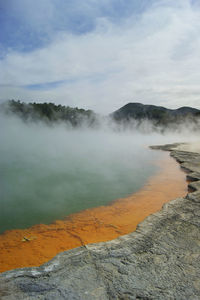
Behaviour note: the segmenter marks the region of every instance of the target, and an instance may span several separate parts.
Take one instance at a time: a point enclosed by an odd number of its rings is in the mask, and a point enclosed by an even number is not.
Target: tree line
[[[22,102],[19,100],[10,100],[3,104],[3,110],[8,114],[12,113],[20,117],[25,121],[34,121],[41,120],[47,123],[66,122],[72,126],[75,127],[85,124],[89,126],[93,126],[97,122],[97,118],[95,113],[91,110],[86,110],[77,108],[68,107],[70,106],[57,105],[51,102],[47,103],[35,103],[37,102],[29,103]]]

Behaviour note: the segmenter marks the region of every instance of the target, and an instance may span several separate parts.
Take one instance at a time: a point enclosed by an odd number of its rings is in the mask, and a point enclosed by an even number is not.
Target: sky
[[[170,108],[177,108],[183,106],[192,106],[200,109],[200,0],[83,0],[0,0],[0,102],[10,99],[21,100],[27,102],[48,102],[93,110],[99,113],[106,114],[114,111],[129,102],[138,102],[164,106]]]

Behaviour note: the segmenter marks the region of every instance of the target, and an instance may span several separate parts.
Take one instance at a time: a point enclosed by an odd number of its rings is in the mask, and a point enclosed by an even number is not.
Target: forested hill
[[[73,127],[78,127],[82,126],[95,128],[100,127],[103,121],[108,125],[116,124],[113,128],[131,128],[142,129],[145,120],[149,120],[153,131],[164,131],[167,129],[171,129],[175,130],[180,128],[183,126],[191,126],[192,130],[200,130],[200,110],[190,107],[183,107],[176,109],[168,109],[162,106],[146,105],[139,103],[129,103],[119,109],[106,117],[101,117],[91,110],[87,110],[76,108],[72,108],[68,106],[56,105],[53,103],[27,103],[19,101],[11,100],[2,104],[1,107],[6,114],[13,114],[19,117],[26,122],[33,121],[33,122],[42,121],[50,125],[56,123],[63,122]]]
[[[97,122],[97,117],[95,113],[91,110],[87,110],[76,108],[72,108],[68,106],[56,105],[53,103],[27,103],[19,101],[11,100],[3,103],[2,108],[5,113],[10,114],[15,114],[21,118],[25,121],[36,121],[40,120],[50,124],[57,122],[65,122],[69,124],[73,127],[81,126],[84,124],[87,126],[94,126]]]
[[[111,114],[111,116],[115,121],[120,122],[129,122],[132,120],[143,120],[145,119],[150,120],[156,125],[163,125],[173,123],[178,123],[182,122],[187,119],[190,120],[194,121],[194,122],[200,119],[200,110],[190,107],[183,107],[176,109],[168,109],[164,107],[160,106],[150,105],[146,105],[139,103],[129,103],[127,104]]]

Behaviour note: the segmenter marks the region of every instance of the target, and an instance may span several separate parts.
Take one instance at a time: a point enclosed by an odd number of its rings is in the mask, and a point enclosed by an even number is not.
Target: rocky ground
[[[106,243],[93,244],[70,250],[57,255],[54,259],[40,267],[19,269],[0,274],[0,300],[25,299],[29,300],[42,299],[49,300],[61,299],[80,300],[109,299],[170,299],[191,300],[200,299],[200,154],[183,150],[179,144],[161,146],[155,146],[151,148],[166,150],[176,159],[187,172],[187,178],[191,181],[188,186],[192,192],[187,194],[185,198],[176,199],[164,205],[162,210],[148,217],[140,224],[135,232]]]

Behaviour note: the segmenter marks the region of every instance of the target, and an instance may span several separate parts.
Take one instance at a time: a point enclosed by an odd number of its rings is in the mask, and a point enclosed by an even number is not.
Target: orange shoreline
[[[163,153],[162,159],[159,160],[160,170],[157,174],[151,177],[142,189],[126,198],[116,200],[109,205],[85,210],[79,213],[74,214],[68,217],[64,220],[59,220],[49,225],[40,224],[24,230],[9,230],[0,236],[0,272],[23,267],[38,266],[48,261],[60,252],[87,244],[101,242],[111,240],[121,235],[127,234],[135,230],[138,224],[147,216],[161,209],[164,203],[181,196],[185,196],[187,189],[187,185],[184,173],[174,159],[170,157],[168,153]]]

